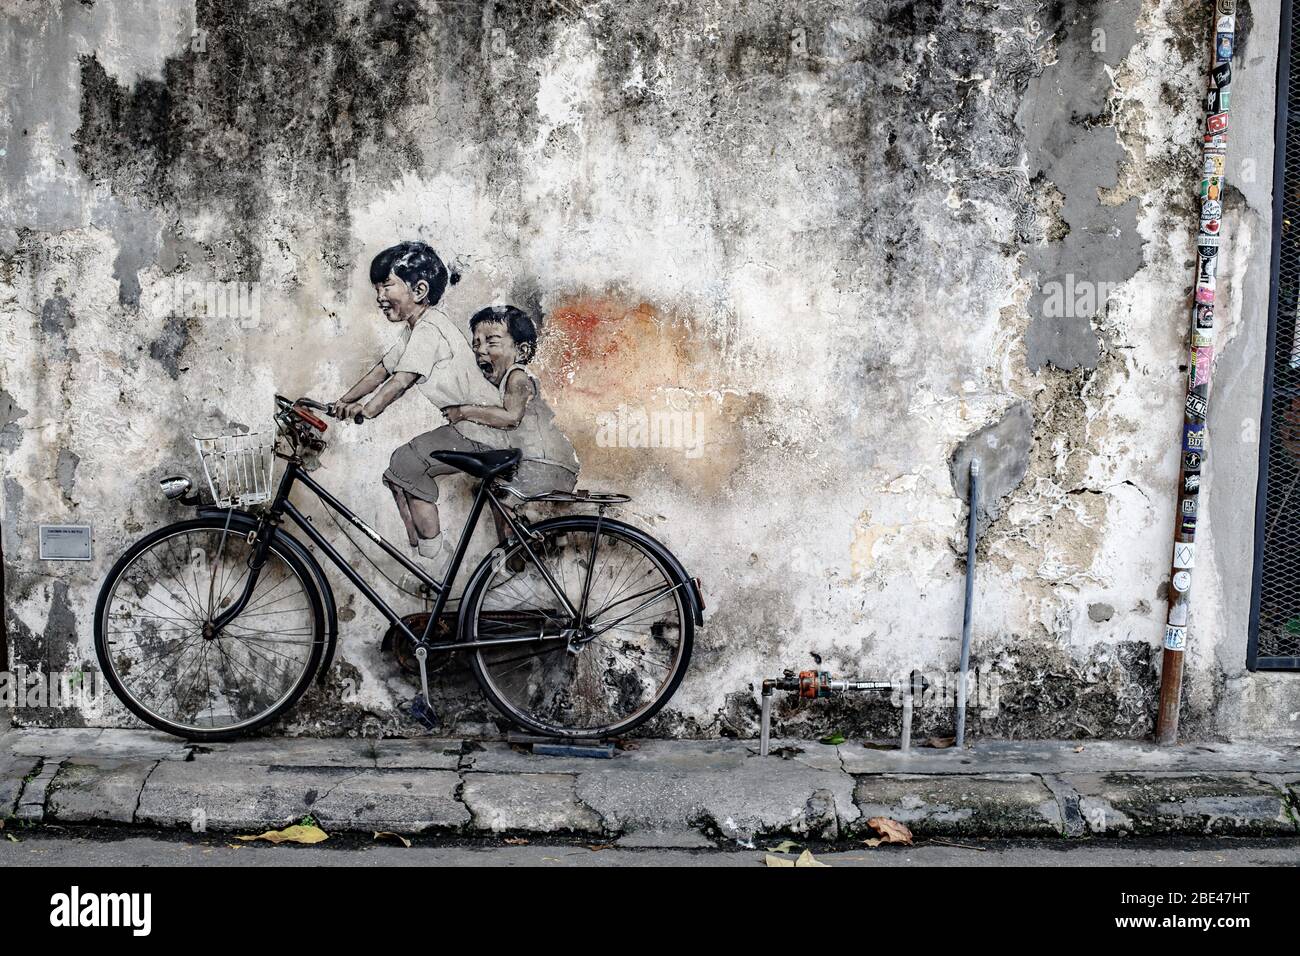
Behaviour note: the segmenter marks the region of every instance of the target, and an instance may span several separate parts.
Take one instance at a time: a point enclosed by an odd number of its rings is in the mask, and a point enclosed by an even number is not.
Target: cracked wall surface
[[[750,2],[441,4],[430,0],[116,0],[1,0],[0,43],[6,58],[0,223],[0,453],[7,622],[12,663],[34,670],[95,669],[91,618],[101,577],[130,540],[182,514],[154,492],[159,476],[197,468],[189,436],[265,424],[273,392],[337,398],[390,341],[365,273],[372,255],[402,238],[427,240],[463,273],[442,304],[457,323],[488,302],[511,301],[544,315],[538,369],[544,394],[582,461],[581,486],[631,493],[623,517],[661,537],[703,581],[709,610],[686,681],[648,733],[708,737],[756,733],[758,682],[788,666],[899,680],[923,671],[937,688],[916,716],[925,732],[948,733],[962,612],[966,462],[981,453],[989,478],[979,551],[973,657],[988,694],[971,727],[998,736],[1145,736],[1153,726],[1181,412],[1200,106],[1210,42],[1208,5],[1194,0]],[[1210,470],[1207,560],[1198,567],[1184,720],[1194,735],[1300,734],[1294,685],[1245,673],[1242,606],[1254,493],[1245,431],[1253,393],[1229,383],[1228,416],[1210,427],[1236,445],[1222,492]],[[1240,4],[1233,154],[1258,172],[1229,169],[1219,359],[1249,379],[1263,359],[1259,289],[1266,290],[1276,3]],[[386,622],[334,572],[342,645],[331,675],[276,729],[297,734],[417,733],[399,709],[414,687],[379,645]],[[337,426],[319,478],[390,539],[403,534],[379,478],[393,447],[438,423],[413,395],[361,430]],[[898,699],[777,707],[782,733],[898,733]],[[496,728],[466,669],[455,662],[436,675],[445,718],[458,734]],[[687,414],[700,442],[637,448],[611,422],[658,413]],[[92,524],[93,562],[38,561],[38,524]],[[130,718],[108,697],[98,707],[25,709],[22,723],[116,725]],[[176,305],[185,283],[256,289],[255,312]],[[452,526],[468,502],[450,494]]]

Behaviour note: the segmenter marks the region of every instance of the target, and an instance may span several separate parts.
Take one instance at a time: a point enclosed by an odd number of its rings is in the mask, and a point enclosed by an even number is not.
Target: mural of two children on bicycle
[[[487,305],[472,313],[465,328],[438,306],[448,287],[460,279],[427,243],[407,240],[382,251],[370,263],[369,276],[383,318],[401,329],[399,338],[330,409],[338,419],[374,418],[414,387],[447,421],[418,435],[394,451],[382,479],[393,496],[411,546],[439,578],[450,562],[456,543],[454,534],[443,534],[438,508],[438,478],[455,473],[456,469],[430,456],[437,451],[476,453],[510,448],[521,450],[522,459],[508,487],[522,496],[573,490],[580,466],[572,445],[558,427],[528,364],[537,352],[537,325],[524,310],[509,304]]]

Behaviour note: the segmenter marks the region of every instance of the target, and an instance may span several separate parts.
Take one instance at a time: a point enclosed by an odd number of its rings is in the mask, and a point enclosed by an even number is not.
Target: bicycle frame
[[[451,587],[462,564],[485,504],[490,506],[508,525],[521,543],[528,558],[539,570],[571,619],[582,617],[530,546],[528,530],[496,499],[489,481],[480,481],[476,489],[474,501],[443,581],[436,581],[394,545],[370,527],[309,475],[299,460],[286,458],[286,468],[270,505],[258,521],[246,585],[236,602],[211,623],[218,632],[245,609],[256,585],[273,537],[271,529],[278,526],[285,516],[298,526],[370,603],[406,636],[429,652],[444,652],[507,644],[536,644],[569,641],[567,634],[496,638],[490,641],[434,642],[432,636],[451,594]],[[296,484],[304,485],[324,505],[347,520],[436,594],[434,609],[422,634],[417,636],[335,547],[288,498]],[[583,601],[585,614],[586,592]]]

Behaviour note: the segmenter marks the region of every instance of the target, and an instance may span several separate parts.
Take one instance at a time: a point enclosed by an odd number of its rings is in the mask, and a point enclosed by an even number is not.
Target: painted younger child
[[[531,318],[517,307],[507,305],[482,308],[470,318],[474,354],[483,376],[499,391],[498,403],[464,404],[442,408],[452,425],[474,424],[502,430],[509,447],[521,449],[523,458],[508,486],[526,497],[553,491],[573,491],[580,466],[571,443],[556,425],[551,407],[542,399],[538,380],[526,366],[536,353],[537,331]]]

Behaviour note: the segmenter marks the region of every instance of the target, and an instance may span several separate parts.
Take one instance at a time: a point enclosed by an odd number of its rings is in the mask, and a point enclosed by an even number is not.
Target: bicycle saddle
[[[476,478],[485,479],[496,477],[516,466],[520,460],[522,453],[518,448],[467,453],[443,450],[430,451],[430,457],[460,470]]]

